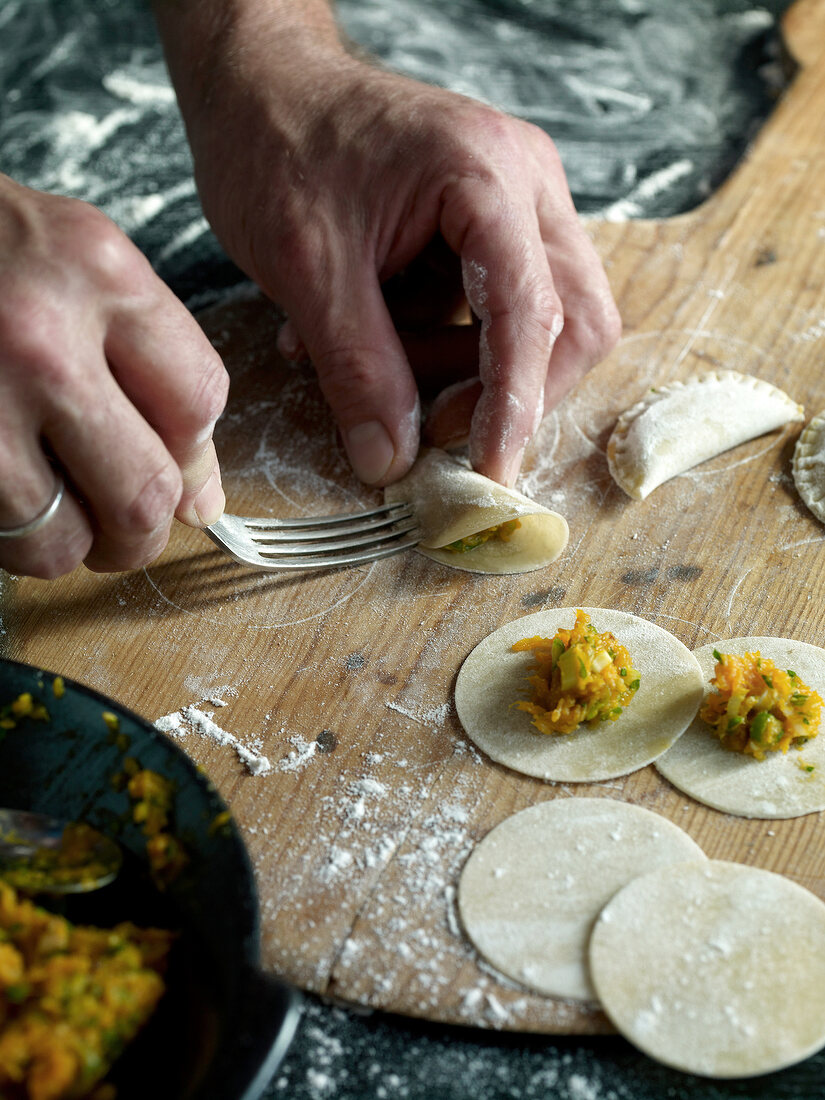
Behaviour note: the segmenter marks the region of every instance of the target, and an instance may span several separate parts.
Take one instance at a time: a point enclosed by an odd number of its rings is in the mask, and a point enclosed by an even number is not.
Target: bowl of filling
[[[116,840],[123,858],[117,875],[104,886],[65,893],[48,886],[54,867],[35,866],[28,882],[24,867],[0,873],[0,1097],[6,1100],[254,1100],[262,1093],[288,1046],[299,1016],[297,992],[261,970],[258,902],[252,866],[237,827],[217,790],[184,752],[141,717],[91,689],[56,674],[11,661],[0,661],[0,808],[47,815]],[[80,859],[76,831],[67,858]]]

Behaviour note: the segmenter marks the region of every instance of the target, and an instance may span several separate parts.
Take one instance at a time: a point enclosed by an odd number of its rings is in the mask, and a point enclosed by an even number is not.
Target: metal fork
[[[403,502],[354,513],[319,517],[286,519],[245,517],[225,513],[214,523],[205,528],[205,533],[238,562],[268,571],[326,569],[359,564],[390,556],[417,545],[421,536],[411,507]]]

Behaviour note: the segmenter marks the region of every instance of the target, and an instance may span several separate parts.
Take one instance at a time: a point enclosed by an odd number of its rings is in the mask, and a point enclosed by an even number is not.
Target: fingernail
[[[276,347],[279,354],[285,359],[291,362],[300,363],[307,361],[308,357],[305,346],[291,322],[286,321],[279,331],[276,341]]]
[[[395,456],[394,445],[385,427],[378,421],[369,421],[356,426],[347,433],[345,438],[347,451],[355,473],[365,484],[373,484],[381,480],[387,472]]]
[[[214,471],[194,501],[193,507],[200,523],[205,526],[216,521],[224,511],[225,505],[225,497],[222,487],[219,474]]]

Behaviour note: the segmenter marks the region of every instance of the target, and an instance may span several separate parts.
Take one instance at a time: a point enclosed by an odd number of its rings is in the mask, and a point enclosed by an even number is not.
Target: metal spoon
[[[28,893],[43,892],[58,894],[88,892],[110,883],[117,875],[122,862],[122,851],[117,843],[83,822],[67,822],[37,813],[0,808],[0,877],[13,886]]]

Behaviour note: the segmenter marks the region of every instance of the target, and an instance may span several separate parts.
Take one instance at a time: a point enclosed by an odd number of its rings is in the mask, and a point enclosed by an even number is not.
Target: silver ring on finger
[[[59,474],[55,474],[55,483],[50,499],[46,505],[40,512],[27,522],[13,527],[0,527],[0,539],[18,539],[30,535],[40,529],[51,520],[59,508],[64,492],[64,483]]]

